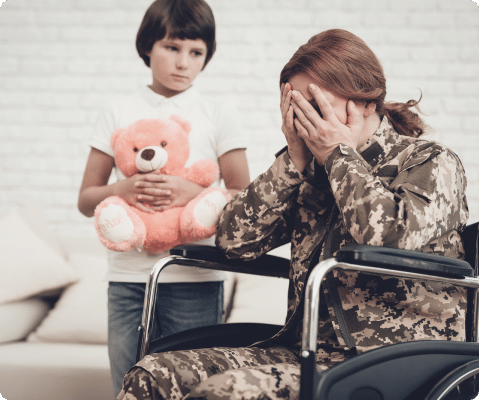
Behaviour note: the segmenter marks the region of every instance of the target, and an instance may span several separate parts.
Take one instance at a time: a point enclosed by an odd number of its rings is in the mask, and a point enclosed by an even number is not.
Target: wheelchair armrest
[[[348,245],[339,250],[336,256],[336,261],[347,263],[405,271],[445,277],[458,278],[470,277],[474,276],[474,271],[468,261],[443,256],[415,251],[401,249],[363,245]]]
[[[223,255],[215,246],[193,245],[181,245],[170,250],[170,254],[180,256],[194,261],[206,262],[197,265],[206,268],[250,274],[285,278],[289,277],[290,260],[284,258],[267,254],[252,260],[234,259],[230,259]]]

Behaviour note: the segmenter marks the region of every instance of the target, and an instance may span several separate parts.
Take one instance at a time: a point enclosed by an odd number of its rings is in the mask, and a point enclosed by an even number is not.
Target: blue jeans
[[[202,326],[219,324],[223,322],[223,282],[165,283],[158,284],[157,299],[156,303],[152,339],[167,336],[180,331]],[[146,285],[142,283],[110,282],[108,289],[108,342],[110,362],[115,398],[121,390],[123,377],[136,362],[136,358],[139,336],[138,328],[141,322],[145,290]]]

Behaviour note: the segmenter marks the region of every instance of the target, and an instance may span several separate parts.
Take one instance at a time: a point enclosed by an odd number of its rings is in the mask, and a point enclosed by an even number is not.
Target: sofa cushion
[[[105,279],[107,264],[107,257],[81,253],[74,253],[69,255],[70,262],[81,276],[80,280],[63,291],[55,306],[34,332],[29,335],[28,341],[37,342],[58,342],[100,344],[107,344],[107,291],[108,283]]]
[[[0,304],[0,343],[11,342],[24,339],[40,322],[47,314],[50,309],[50,304],[41,299],[36,298],[32,298],[26,300],[4,304]]]
[[[66,262],[65,258],[35,234],[19,213],[16,210],[0,218],[0,297],[0,304],[24,299],[43,292],[64,287],[78,280],[79,276],[73,268]]]

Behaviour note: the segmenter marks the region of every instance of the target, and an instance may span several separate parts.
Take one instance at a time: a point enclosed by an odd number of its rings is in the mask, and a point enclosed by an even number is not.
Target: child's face
[[[205,62],[207,51],[207,47],[204,41],[200,39],[194,40],[187,39],[183,40],[170,38],[166,37],[155,42],[151,51],[146,53],[150,58],[150,66],[152,73],[153,81],[151,88],[157,93],[166,97],[170,97],[180,93],[189,88],[203,67]]]

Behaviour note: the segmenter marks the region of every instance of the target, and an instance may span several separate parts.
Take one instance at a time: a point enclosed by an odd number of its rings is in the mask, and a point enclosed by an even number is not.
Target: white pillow
[[[234,289],[234,296],[232,300],[232,311],[226,323],[247,322],[268,323],[273,324],[284,325],[287,312],[287,300],[289,281],[288,279],[245,274],[236,274],[236,285]],[[275,249],[271,250],[268,254],[288,259],[289,260],[291,252],[291,247],[289,243]]]
[[[22,340],[34,329],[47,314],[50,308],[49,303],[37,298],[33,298],[18,302],[14,302],[0,305],[0,343]]]
[[[226,323],[249,322],[265,323],[283,325],[285,321],[287,310],[288,279],[242,274],[238,273],[234,295],[232,311]]]
[[[33,232],[16,210],[0,219],[0,304],[8,302],[21,300],[45,291],[64,287],[78,280],[78,274],[73,270],[62,256],[57,253]]]
[[[83,277],[80,281],[65,289],[54,307],[36,330],[28,337],[28,341],[107,344],[107,294],[108,282],[104,280],[107,267],[106,257],[78,253],[70,254],[70,261]]]

